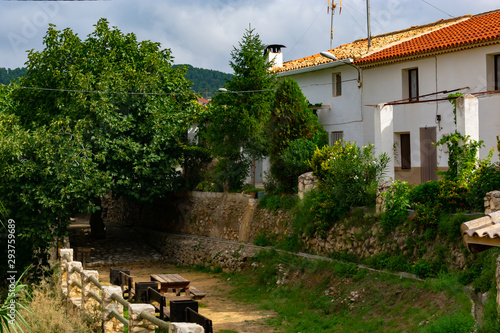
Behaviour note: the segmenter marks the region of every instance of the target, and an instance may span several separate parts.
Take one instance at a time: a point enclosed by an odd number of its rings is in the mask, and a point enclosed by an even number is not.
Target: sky
[[[15,68],[24,66],[27,59],[27,50],[42,50],[44,37],[50,24],[55,24],[60,31],[68,27],[83,40],[94,30],[94,26],[100,18],[105,18],[124,33],[135,33],[139,40],[149,40],[162,43],[162,48],[171,49],[175,64],[189,64],[196,67],[232,73],[230,65],[232,50],[239,45],[246,30],[250,28],[257,33],[264,44],[281,44],[287,46],[283,50],[284,61],[294,60],[315,54],[330,48],[330,43],[334,47],[367,37],[366,0],[344,0],[339,14],[340,0],[332,0],[338,5],[333,17],[334,39],[330,39],[331,17],[327,12],[328,0],[132,0],[84,1],[30,1],[0,0],[0,67]],[[448,18],[500,9],[500,2],[496,0],[370,0],[371,33],[375,35],[403,29]]]

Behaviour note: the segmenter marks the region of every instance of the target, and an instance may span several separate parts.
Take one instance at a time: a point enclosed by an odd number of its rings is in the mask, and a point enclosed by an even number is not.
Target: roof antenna
[[[366,0],[367,10],[367,25],[368,43],[368,50],[370,49],[371,45],[371,36],[370,19],[370,5],[369,0]]]
[[[333,25],[333,16],[335,12],[337,5],[335,2],[335,0],[331,0],[331,4],[330,5],[330,0],[328,0],[328,4],[327,11],[331,16],[331,26],[330,45],[330,49],[334,48],[333,47],[332,43],[333,43],[334,34]],[[339,15],[341,14],[342,4],[342,0],[340,0],[339,9]],[[330,12],[331,9],[331,14]]]

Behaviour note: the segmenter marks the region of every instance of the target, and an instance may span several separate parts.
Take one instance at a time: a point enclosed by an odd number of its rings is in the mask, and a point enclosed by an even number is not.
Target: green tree
[[[71,134],[81,136],[83,148],[101,173],[111,180],[103,185],[115,195],[142,201],[150,201],[173,189],[179,177],[177,167],[183,152],[178,143],[184,140],[188,124],[197,104],[183,69],[172,67],[173,58],[169,49],[161,49],[160,44],[149,41],[138,41],[134,33],[124,34],[115,27],[110,28],[106,19],[100,19],[95,26],[95,30],[83,41],[69,29],[58,31],[54,25],[50,26],[44,39],[45,48],[41,51],[30,50],[27,65],[27,75],[21,79],[20,85],[37,89],[18,89],[12,94],[17,105],[15,112],[24,128],[31,130],[63,121]],[[99,238],[105,237],[104,228],[99,208],[91,216],[92,235]],[[96,208],[100,207],[100,195],[87,193]]]
[[[10,89],[2,88],[0,92],[0,130],[2,134],[0,141],[0,200],[2,211],[1,221],[5,224],[10,218],[15,231],[15,267],[18,271],[32,263],[43,264],[47,262],[48,248],[65,235],[70,218],[77,211],[91,211],[96,208],[88,198],[105,195],[107,190],[105,185],[110,183],[109,174],[101,172],[92,156],[92,152],[85,147],[83,135],[77,130],[70,128],[68,120],[63,119],[29,130],[20,126],[18,117],[10,110],[18,105],[11,99]],[[8,247],[2,247],[3,252]]]
[[[237,178],[241,178],[246,171],[242,167],[250,158],[252,162],[252,183],[255,184],[254,161],[263,157],[267,154],[267,139],[265,133],[265,129],[268,123],[270,114],[270,106],[276,81],[275,73],[267,71],[270,65],[264,52],[265,46],[253,29],[247,29],[238,48],[234,47],[232,52],[230,64],[234,72],[233,78],[224,86],[229,92],[217,94],[213,99],[209,111],[200,123],[202,137],[210,146],[213,153],[225,167],[227,175],[232,174]],[[226,189],[229,189],[229,180],[226,180]]]
[[[309,168],[307,160],[312,157],[317,146],[321,147],[327,144],[327,134],[319,123],[318,118],[308,106],[308,103],[296,81],[292,79],[286,79],[281,81],[277,89],[273,106],[268,130],[269,140],[269,151],[271,163],[271,173],[279,182],[285,190],[290,191],[297,185],[298,177],[301,173],[306,172]]]

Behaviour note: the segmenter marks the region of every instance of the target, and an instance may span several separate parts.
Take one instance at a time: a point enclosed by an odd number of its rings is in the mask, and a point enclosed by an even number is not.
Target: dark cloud
[[[288,46],[284,51],[285,61],[312,55],[330,47],[330,17],[327,13],[327,0],[213,0],[209,1],[159,0],[136,1],[132,0],[114,0],[110,1],[50,2],[28,2],[0,1],[0,67],[20,67],[26,60],[26,49],[40,49],[49,23],[54,23],[61,29],[69,27],[83,39],[93,31],[93,25],[103,16],[124,32],[133,32],[142,40],[147,39],[162,43],[163,48],[171,48],[176,63],[188,63],[194,66],[230,72],[230,51],[238,44],[249,25],[259,34],[264,43],[279,43]],[[443,0],[437,5],[435,1],[411,0],[372,1],[371,7],[372,34],[378,34],[436,21],[454,16],[479,13],[500,8],[496,0],[457,1]],[[364,0],[344,0],[341,15],[337,11],[334,17],[334,47],[366,36],[366,9]]]

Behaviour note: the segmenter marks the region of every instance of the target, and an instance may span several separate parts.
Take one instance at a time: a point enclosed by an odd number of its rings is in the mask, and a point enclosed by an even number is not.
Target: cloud
[[[49,22],[56,24],[59,29],[70,28],[82,38],[90,34],[99,18],[104,17],[114,26],[126,33],[134,32],[140,40],[150,40],[161,43],[163,48],[170,48],[177,64],[189,63],[193,66],[230,72],[230,52],[237,46],[250,23],[265,44],[276,43],[287,45],[284,51],[284,61],[302,58],[330,48],[330,17],[327,13],[327,0],[213,0],[209,1],[195,0],[186,1],[182,0],[113,0],[101,1],[0,1],[0,67],[20,67],[27,59],[25,50],[43,48],[42,42]],[[474,14],[497,9],[497,0],[477,0],[473,2],[462,0],[443,0],[438,3],[430,0],[389,0],[372,2],[371,7],[372,35],[389,32],[448,18],[448,14],[455,16]],[[342,14],[337,11],[333,19],[334,38],[333,47],[366,37],[366,0],[343,1]]]

